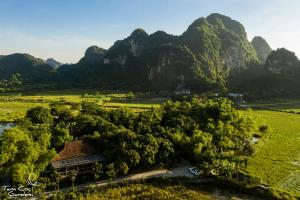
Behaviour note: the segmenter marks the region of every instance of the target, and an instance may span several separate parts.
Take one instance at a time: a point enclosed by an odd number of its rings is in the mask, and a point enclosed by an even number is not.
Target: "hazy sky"
[[[269,43],[273,49],[284,47],[295,52],[300,56],[300,0],[0,0],[0,55],[15,53],[28,53],[43,59],[52,57],[64,63],[77,62],[83,55],[86,48],[92,45],[97,45],[104,48],[109,48],[116,40],[125,38],[136,28],[142,28],[150,33],[160,29],[172,34],[180,34],[196,19],[216,12],[227,15],[243,23],[247,31],[249,39],[256,35],[263,36]]]

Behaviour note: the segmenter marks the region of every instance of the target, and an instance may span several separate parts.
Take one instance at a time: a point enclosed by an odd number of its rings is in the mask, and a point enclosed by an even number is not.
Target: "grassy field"
[[[279,111],[290,112],[300,113],[300,100],[298,99],[290,99],[284,100],[280,99],[282,100],[266,101],[261,101],[255,102],[248,104],[248,106],[253,107],[264,109],[270,109]]]
[[[0,101],[0,121],[12,121],[18,118],[24,117],[25,114],[27,110],[33,107],[40,106],[46,107],[49,105],[46,103],[31,103],[14,101],[10,102],[6,102]]]
[[[163,100],[158,98],[137,98],[131,97],[129,93],[103,93],[95,92],[87,93],[83,91],[79,91],[67,92],[61,91],[57,92],[53,91],[46,93],[24,94],[25,95],[17,94],[4,94],[0,95],[0,121],[12,121],[16,119],[24,116],[27,110],[33,107],[39,106],[48,107],[50,103],[61,101],[65,101],[78,103],[83,102],[94,102],[100,105],[102,105],[108,109],[113,109],[125,107],[130,109],[136,112],[141,112],[145,110],[149,109],[153,107],[159,107]]]
[[[300,103],[293,103],[289,104],[282,104],[268,107],[276,110],[283,111],[290,112],[290,111],[298,113],[296,112],[299,112],[300,114]]]
[[[300,115],[281,112],[262,110],[258,110],[254,111],[242,111],[248,114],[250,113],[259,124],[265,124],[269,126],[270,130],[259,142],[256,147],[256,153],[250,158],[247,169],[250,174],[254,176],[259,177],[266,183],[277,189],[287,191],[295,195],[300,196]]]

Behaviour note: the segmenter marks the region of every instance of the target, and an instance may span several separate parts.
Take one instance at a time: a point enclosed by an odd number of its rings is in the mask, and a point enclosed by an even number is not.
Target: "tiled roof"
[[[93,155],[97,154],[96,149],[87,143],[81,140],[77,140],[79,141],[70,142],[65,144],[65,146],[62,151],[57,154],[52,161],[53,162],[58,161],[71,159],[84,157]]]
[[[52,166],[56,169],[66,168],[75,166],[84,165],[97,162],[103,162],[105,161],[104,157],[103,157],[99,155],[94,155],[90,156],[87,156],[79,158],[67,159],[68,160],[53,161],[51,162]]]

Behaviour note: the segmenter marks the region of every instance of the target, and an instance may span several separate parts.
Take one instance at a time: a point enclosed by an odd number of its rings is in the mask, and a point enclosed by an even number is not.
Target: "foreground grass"
[[[104,200],[117,199],[123,200],[140,199],[177,200],[204,200],[223,199],[234,200],[241,199],[254,200],[269,199],[268,197],[264,198],[248,192],[242,192],[227,183],[215,182],[200,183],[192,182],[187,178],[182,177],[180,178],[173,178],[169,179],[161,178],[155,178],[147,180],[143,182],[130,183],[126,182],[101,187],[97,186],[90,186],[80,191],[75,188],[67,193],[57,193],[47,199],[50,200],[65,200],[69,199],[84,200]]]
[[[258,111],[243,111],[247,114],[251,114],[258,123],[268,125],[270,129],[268,134],[263,137],[256,147],[256,153],[250,158],[247,169],[250,174],[256,177],[260,177],[262,181],[277,189],[289,192],[300,197],[300,115],[273,111],[260,110]]]
[[[117,199],[121,200],[138,199],[151,199],[170,200],[168,199],[177,200],[187,199],[192,200],[210,200],[214,199],[212,195],[204,192],[200,190],[190,189],[184,186],[160,186],[162,187],[146,184],[133,184],[125,186],[120,186],[113,188],[109,188],[98,191],[97,192],[83,195],[82,193],[78,199],[80,200],[104,200]]]

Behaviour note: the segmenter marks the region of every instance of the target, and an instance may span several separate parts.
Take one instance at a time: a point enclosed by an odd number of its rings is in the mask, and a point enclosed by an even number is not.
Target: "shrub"
[[[266,125],[263,125],[259,126],[259,131],[263,133],[266,133],[268,130],[268,126]]]

